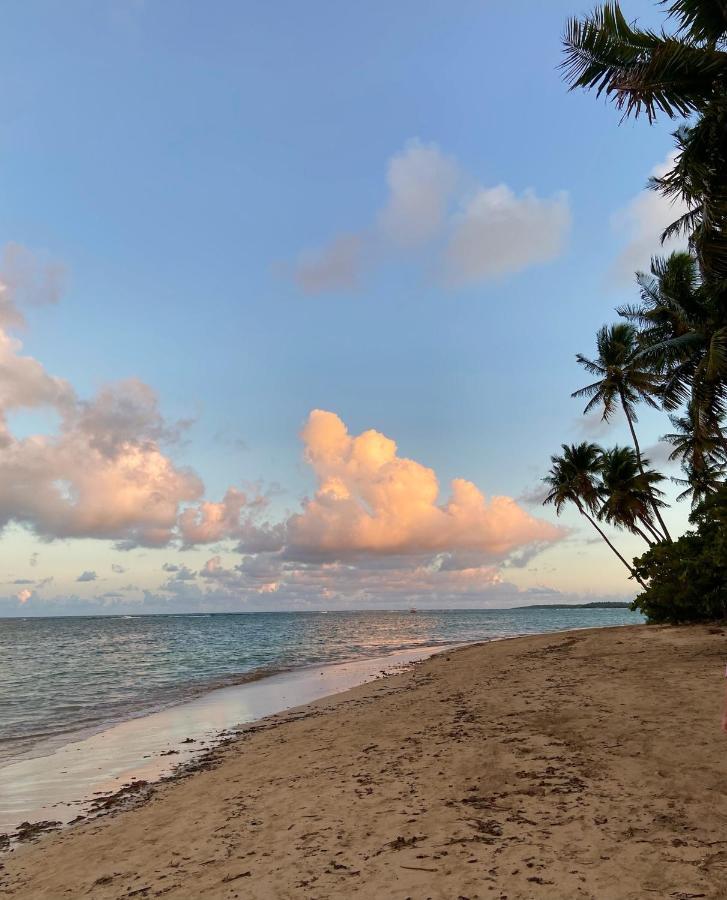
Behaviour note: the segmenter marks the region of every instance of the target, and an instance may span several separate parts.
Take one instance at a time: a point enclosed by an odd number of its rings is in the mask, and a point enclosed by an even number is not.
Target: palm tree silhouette
[[[665,230],[663,237],[680,232],[688,234],[704,277],[717,283],[727,278],[727,7],[723,0],[663,0],[670,18],[677,23],[673,34],[638,28],[628,22],[617,2],[606,3],[583,19],[573,18],[567,23],[563,39],[565,56],[561,67],[571,87],[605,93],[627,117],[645,113],[650,123],[659,115],[690,120],[675,132],[677,151],[673,169],[663,177],[651,179],[651,186],[670,199],[681,198],[689,211]]]
[[[648,467],[649,460],[642,459],[644,471],[640,470],[636,454],[631,447],[616,447],[601,452],[601,493],[603,502],[598,514],[600,519],[639,535],[651,546],[662,538],[653,523],[653,502],[662,505],[660,498],[664,494],[656,487],[665,477]]]
[[[554,504],[558,516],[569,502],[573,504],[590,523],[635,579],[645,588],[644,583],[636,574],[633,568],[610,540],[598,523],[596,518],[600,509],[602,456],[602,449],[595,444],[584,442],[578,445],[562,445],[562,455],[551,455],[551,468],[543,480],[549,489],[543,505]]]
[[[645,472],[639,443],[634,424],[637,420],[636,405],[641,401],[653,408],[660,408],[656,398],[660,395],[663,380],[661,376],[637,357],[638,348],[636,328],[628,322],[602,326],[596,335],[597,357],[592,360],[578,353],[576,359],[591,375],[598,376],[596,381],[574,392],[572,396],[576,398],[589,397],[584,414],[600,406],[603,410],[602,418],[608,422],[618,409],[622,409],[627,419],[634,446],[638,468],[644,477]],[[651,505],[662,532],[660,539],[672,540],[661,515],[656,496],[651,494]]]

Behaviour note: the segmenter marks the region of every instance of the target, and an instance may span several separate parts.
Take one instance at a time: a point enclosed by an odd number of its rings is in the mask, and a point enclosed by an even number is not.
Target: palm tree
[[[701,409],[694,401],[690,401],[683,415],[669,415],[674,432],[661,436],[660,441],[672,444],[673,449],[669,456],[670,460],[681,459],[684,465],[697,469],[706,464],[713,463],[724,465],[727,461],[724,447],[715,431],[709,428]]]
[[[636,454],[632,448],[618,446],[601,453],[601,493],[603,502],[598,513],[599,519],[604,520],[618,528],[623,528],[641,537],[651,546],[662,538],[653,523],[653,502],[664,505],[660,498],[664,494],[656,487],[665,477],[648,468],[648,459],[642,459],[644,471],[640,471]]]
[[[641,452],[634,424],[637,420],[635,405],[641,400],[653,408],[660,408],[657,400],[662,388],[662,377],[638,358],[637,331],[633,325],[626,322],[602,327],[597,334],[597,356],[593,361],[578,353],[576,359],[591,374],[597,376],[596,381],[574,392],[572,396],[576,398],[589,397],[588,402],[584,410],[584,415],[600,405],[603,409],[602,418],[608,422],[618,408],[622,409],[627,419],[632,437],[639,470],[645,476]],[[659,539],[672,540],[660,512],[656,497],[652,495],[652,505],[654,513],[663,533]]]
[[[563,455],[551,455],[551,469],[543,480],[549,489],[543,505],[553,504],[559,516],[565,504],[572,503],[591,524],[636,580],[644,587],[644,583],[636,574],[631,566],[609,539],[596,520],[596,516],[600,505],[602,456],[602,449],[593,443],[584,442],[578,445],[562,445]]]
[[[725,464],[718,461],[707,459],[701,465],[696,466],[692,463],[684,464],[685,478],[672,478],[673,482],[686,488],[677,497],[678,502],[691,497],[691,509],[696,509],[702,501],[711,495],[717,493],[724,484],[725,474]]]
[[[627,117],[644,112],[651,123],[659,113],[691,120],[676,132],[677,152],[674,169],[662,178],[652,180],[651,186],[669,198],[681,197],[688,205],[688,213],[666,230],[665,237],[676,231],[688,232],[705,278],[719,282],[727,276],[727,15],[724,0],[663,0],[669,15],[678,24],[673,34],[638,28],[627,21],[617,2],[606,3],[582,20],[570,19],[565,29],[563,70],[571,88],[595,89],[598,95],[605,93]]]
[[[616,311],[639,328],[637,338],[640,349],[635,358],[663,374],[661,395],[665,409],[675,411],[684,401],[690,401],[694,412],[704,421],[704,426],[716,435],[727,450],[727,444],[721,430],[721,420],[727,406],[727,324],[712,291],[702,280],[695,258],[690,253],[678,252],[666,257],[652,260],[650,276],[640,272],[637,277],[641,295],[641,304],[621,307]]]

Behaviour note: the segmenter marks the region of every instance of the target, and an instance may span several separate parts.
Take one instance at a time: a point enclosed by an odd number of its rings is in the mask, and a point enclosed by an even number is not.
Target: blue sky
[[[564,21],[590,7],[576,2],[412,2],[352,4],[101,0],[63,4],[31,1],[5,8],[6,44],[0,64],[4,128],[0,134],[0,241],[43,253],[66,267],[66,286],[59,303],[28,310],[22,349],[87,399],[109,382],[133,376],[155,389],[167,420],[192,419],[181,440],[164,451],[178,467],[191,466],[204,483],[204,498],[218,502],[229,485],[259,484],[270,496],[265,519],[281,522],[317,489],[298,436],[312,409],[333,411],[355,435],[372,428],[397,441],[399,455],[435,469],[445,500],[451,478],[467,478],[485,494],[518,498],[533,488],[560,442],[600,431],[577,424],[579,406],[568,394],[585,382],[573,354],[592,351],[595,331],[635,289],[615,271],[652,219],[628,216],[651,171],[671,149],[668,124],[620,123],[618,112],[593,96],[568,93],[557,70]],[[413,250],[387,245],[378,223],[391,198],[386,168],[414,146],[426,148],[458,172],[448,228],[476,190],[506,185],[517,200],[529,189],[538,203],[561,202],[569,220],[548,260],[529,262],[529,236],[520,262],[507,271],[461,281],[442,279],[437,268],[445,235]],[[117,537],[39,540],[28,523],[8,525],[4,534],[7,610],[15,609],[13,580],[30,580],[37,610],[77,602],[96,608],[97,596],[134,585],[118,602],[201,603],[200,594],[163,593],[164,563],[198,571],[215,554],[231,572],[247,557],[225,541],[184,550],[177,543],[119,551]],[[485,605],[514,602],[528,589],[622,598],[632,589],[606,548],[587,542],[576,519],[567,520],[574,531],[517,571],[504,560],[506,588],[465,599]],[[302,291],[297,268],[343,235],[361,236],[365,261],[352,284],[322,292]],[[16,437],[53,432],[58,413],[40,406],[9,415]],[[644,445],[652,444],[669,423],[644,415]],[[293,588],[251,600],[284,605],[298,601]],[[632,0],[628,13],[655,22],[654,4]],[[97,572],[96,583],[75,581],[84,570]],[[554,522],[553,514],[530,506],[528,512]],[[359,600],[342,587],[336,603]],[[683,528],[686,511],[679,508],[671,519]],[[635,553],[639,544],[621,536],[622,546]],[[218,593],[209,604],[237,602]],[[626,440],[618,423],[612,439]],[[248,597],[237,582],[234,597]]]

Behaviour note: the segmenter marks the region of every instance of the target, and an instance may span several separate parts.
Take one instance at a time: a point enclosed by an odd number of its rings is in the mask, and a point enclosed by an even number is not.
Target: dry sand
[[[0,895],[14,898],[295,898],[440,898],[448,900],[484,898],[619,898],[727,898],[727,737],[719,729],[727,649],[727,632],[713,628],[648,628],[644,626],[543,635],[473,646],[442,654],[395,675],[252,726],[240,738],[215,752],[203,771],[156,787],[148,801],[22,846],[2,859]]]

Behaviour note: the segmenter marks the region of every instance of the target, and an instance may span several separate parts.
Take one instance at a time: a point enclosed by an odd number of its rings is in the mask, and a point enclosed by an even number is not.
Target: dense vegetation
[[[727,619],[727,490],[723,488],[707,497],[689,517],[694,527],[672,544],[659,544],[634,561],[636,573],[650,586],[636,599],[636,606],[652,621],[666,621],[675,622],[722,619]]]
[[[610,547],[642,589],[634,603],[651,621],[680,622],[727,618],[727,439],[725,417],[727,410],[727,3],[723,0],[661,0],[673,31],[642,30],[628,22],[617,3],[607,3],[583,19],[571,19],[565,30],[563,71],[572,89],[594,90],[611,98],[626,117],[644,115],[651,124],[659,115],[681,121],[675,133],[674,166],[665,176],[651,179],[650,187],[669,199],[679,199],[687,210],[661,234],[662,240],[681,233],[688,239],[688,250],[652,259],[649,273],[635,273],[639,300],[616,310],[621,320],[598,330],[594,358],[578,354],[577,359],[593,380],[572,395],[588,400],[584,412],[599,409],[605,421],[621,411],[629,425],[632,447],[603,448],[591,443],[566,446],[551,458],[546,503],[554,504],[558,514],[566,504],[573,504]],[[691,530],[674,541],[663,518],[665,479],[643,454],[637,435],[637,407],[642,404],[665,411],[673,429],[661,438],[672,445],[671,459],[680,461],[684,477],[673,479],[683,488],[677,499],[692,501]],[[607,526],[636,534],[649,547],[644,554],[629,563],[605,530]]]

